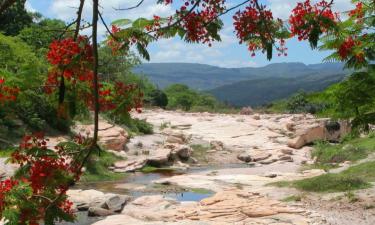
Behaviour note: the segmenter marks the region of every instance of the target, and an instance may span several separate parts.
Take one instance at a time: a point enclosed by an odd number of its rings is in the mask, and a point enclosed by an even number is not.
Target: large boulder
[[[121,151],[125,150],[127,141],[128,141],[128,135],[127,131],[120,127],[116,125],[113,125],[104,120],[100,120],[99,123],[99,129],[100,129],[98,134],[99,138],[99,144],[103,146],[105,148],[111,150],[117,151]],[[91,125],[79,124],[74,127],[73,128],[74,132],[78,133],[84,136],[88,134],[92,134],[94,130],[94,125],[90,124]]]
[[[184,145],[176,145],[172,151],[172,153],[180,159],[185,160],[189,159],[193,151],[193,150],[190,146]]]
[[[292,148],[299,149],[308,144],[318,140],[335,141],[339,141],[341,137],[350,132],[350,128],[349,123],[344,121],[338,122],[334,122],[325,120],[327,121],[322,121],[318,124],[314,124],[309,126],[305,126],[296,131],[296,137],[288,141],[288,146]]]
[[[254,112],[252,108],[250,107],[243,107],[240,111],[240,115],[252,115]]]
[[[81,211],[92,210],[91,214],[97,216],[102,216],[102,213],[106,214],[106,210],[110,211],[112,215],[114,211],[115,212],[120,212],[125,205],[130,201],[131,197],[126,195],[121,195],[109,193],[106,194],[102,192],[94,190],[69,190],[67,193],[69,200],[73,202],[76,208]]]
[[[104,208],[114,212],[120,212],[123,208],[126,203],[131,199],[131,197],[126,195],[122,195],[112,194],[107,197],[104,202],[103,207]]]
[[[152,155],[148,156],[147,160],[147,164],[149,165],[158,167],[163,166],[169,163],[172,151],[171,149],[165,148],[161,148],[154,151]]]
[[[114,169],[113,171],[118,173],[129,172],[133,172],[144,167],[147,163],[147,159],[145,158],[140,158],[138,159],[130,160],[118,161],[114,163]]]

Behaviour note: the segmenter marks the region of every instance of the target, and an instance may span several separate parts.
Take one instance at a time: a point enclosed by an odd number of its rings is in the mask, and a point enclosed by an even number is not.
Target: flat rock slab
[[[212,197],[204,199],[199,202],[185,202],[181,203],[161,197],[160,195],[140,197],[125,207],[123,211],[123,215],[110,216],[105,219],[94,224],[95,225],[126,225],[130,224],[151,225],[167,224],[172,225],[214,225],[255,224],[261,224],[261,225],[278,223],[283,224],[308,224],[308,220],[300,215],[306,211],[304,210],[292,207],[278,201],[272,200],[260,194],[236,189],[230,189],[217,193]]]

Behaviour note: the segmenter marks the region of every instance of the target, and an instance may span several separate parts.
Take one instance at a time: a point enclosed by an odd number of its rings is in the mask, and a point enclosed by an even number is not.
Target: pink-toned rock
[[[99,139],[99,144],[103,146],[105,149],[117,151],[121,151],[125,150],[125,147],[128,140],[128,133],[122,128],[116,125],[113,125],[103,120],[99,120],[99,134],[98,132]],[[79,133],[84,136],[88,135],[92,135],[94,130],[94,125],[90,125],[78,124],[72,129],[77,133]]]
[[[243,107],[240,112],[240,115],[252,115],[254,112],[252,108],[250,107]]]
[[[318,140],[337,141],[344,135],[351,131],[348,123],[344,121],[342,122],[338,122],[322,121],[318,124],[314,124],[309,126],[305,126],[296,131],[296,137],[288,141],[288,146],[292,148],[299,149],[308,144]]]

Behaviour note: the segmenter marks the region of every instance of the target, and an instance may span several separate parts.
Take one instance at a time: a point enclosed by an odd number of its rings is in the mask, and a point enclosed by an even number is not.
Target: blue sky
[[[251,57],[245,46],[239,44],[233,32],[232,19],[232,13],[222,18],[225,25],[221,34],[222,38],[222,42],[213,44],[211,48],[205,45],[199,44],[187,44],[177,38],[162,40],[152,44],[149,47],[151,58],[151,62],[188,62],[201,63],[225,67],[231,67],[262,66],[270,63],[279,62],[302,62],[306,64],[320,63],[328,53],[315,50],[311,50],[308,44],[293,39],[287,42],[288,52],[288,57],[274,57],[271,62],[267,61],[265,56],[259,52],[255,57]],[[108,22],[121,18],[127,18],[134,19],[140,17],[151,17],[155,15],[167,16],[173,14],[175,6],[156,5],[157,0],[144,0],[143,7],[130,11],[118,11],[113,8],[135,6],[139,0],[101,0],[100,2],[105,20]],[[69,22],[75,17],[75,9],[71,7],[78,6],[79,0],[27,0],[27,5],[28,9],[40,12],[45,16],[51,18],[57,18]],[[263,0],[272,10],[275,16],[286,19],[298,0]],[[352,6],[349,0],[335,0],[334,9],[341,12],[349,10]],[[88,21],[91,13],[91,1],[88,0],[84,12],[84,16]],[[235,0],[227,0],[228,5],[234,5],[241,1]],[[104,36],[105,28],[101,25],[99,28],[99,33]],[[176,3],[181,0],[175,0]]]

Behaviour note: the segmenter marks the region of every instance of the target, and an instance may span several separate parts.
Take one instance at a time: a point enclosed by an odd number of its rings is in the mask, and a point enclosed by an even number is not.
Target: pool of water
[[[250,166],[246,164],[227,164],[225,165],[214,165],[199,167],[194,167],[190,168],[186,171],[161,170],[150,173],[145,173],[139,172],[129,173],[125,178],[121,180],[102,182],[91,182],[79,183],[74,186],[74,189],[93,189],[105,192],[130,195],[135,198],[148,195],[155,195],[157,194],[162,195],[166,198],[171,198],[180,201],[199,201],[205,198],[212,196],[215,192],[207,191],[194,191],[181,189],[177,191],[170,191],[164,192],[162,188],[157,191],[136,191],[132,189],[121,188],[121,185],[125,184],[140,185],[148,187],[153,185],[153,181],[156,180],[182,174],[203,172],[227,168],[245,168]],[[88,217],[86,212],[78,212],[77,215],[76,222],[72,223],[62,222],[64,223],[56,223],[59,225],[90,225],[102,219],[101,217]]]
[[[89,217],[87,212],[77,212],[76,215],[76,221],[74,222],[60,222],[55,224],[58,225],[90,225],[94,223],[103,219],[105,218],[103,217]]]

